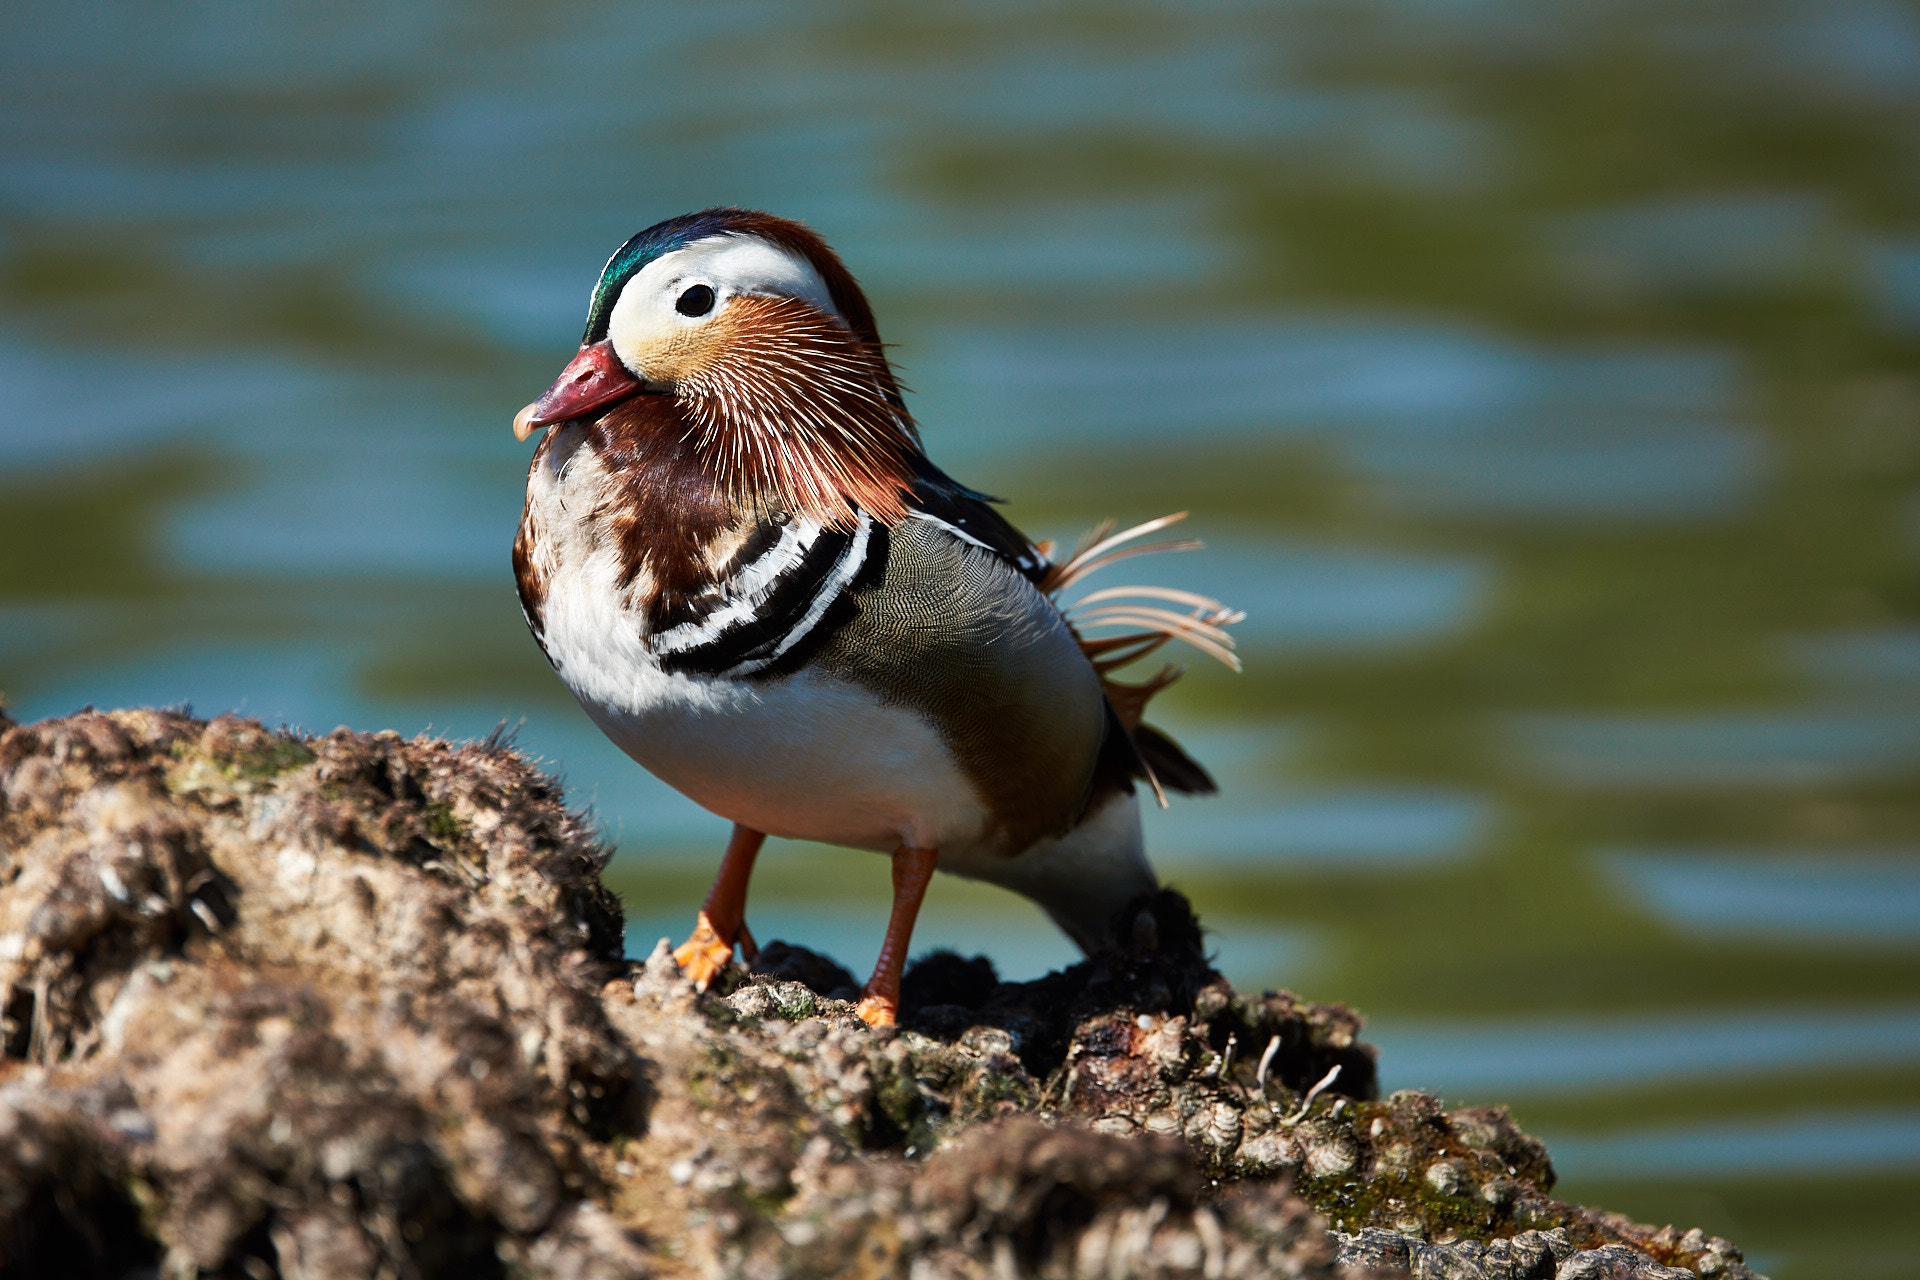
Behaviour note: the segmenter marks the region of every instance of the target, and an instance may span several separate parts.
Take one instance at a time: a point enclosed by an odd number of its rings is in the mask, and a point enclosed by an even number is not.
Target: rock
[[[1351,1236],[1335,1234],[1339,1249],[1337,1259],[1345,1269],[1377,1275],[1410,1275],[1412,1263],[1411,1246],[1417,1242],[1395,1232],[1369,1227]]]
[[[1605,1245],[1572,1255],[1555,1271],[1555,1280],[1686,1280],[1695,1273],[1688,1270],[1663,1266],[1640,1251],[1619,1245]]]
[[[120,710],[0,729],[0,1274],[317,1276],[992,1275],[1590,1277],[1751,1276],[1733,1247],[1698,1232],[1659,1231],[1552,1199],[1548,1153],[1498,1109],[1446,1110],[1422,1093],[1375,1099],[1374,1056],[1345,1007],[1234,991],[1207,965],[1193,912],[1170,890],[1141,896],[1117,923],[1123,946],[1031,983],[1002,983],[988,960],[936,953],[907,972],[899,1029],[871,1030],[853,1014],[854,978],[829,958],[776,942],[697,993],[662,945],[640,962],[622,956],[620,907],[599,881],[609,851],[548,778],[507,747],[349,733],[295,738],[238,718]]]
[[[1514,1236],[1489,1242],[1482,1263],[1491,1280],[1554,1280],[1557,1264],[1554,1242],[1538,1232],[1524,1232]]]

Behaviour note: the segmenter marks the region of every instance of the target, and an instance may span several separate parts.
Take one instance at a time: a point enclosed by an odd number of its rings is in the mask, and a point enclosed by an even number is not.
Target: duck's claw
[[[705,991],[716,975],[732,960],[734,948],[732,943],[721,939],[705,912],[701,911],[698,917],[696,927],[689,939],[674,951],[674,958],[687,978],[701,991]]]
[[[861,999],[855,1010],[856,1014],[873,1027],[892,1026],[896,1023],[897,1006],[895,1001],[879,994],[868,994]]]

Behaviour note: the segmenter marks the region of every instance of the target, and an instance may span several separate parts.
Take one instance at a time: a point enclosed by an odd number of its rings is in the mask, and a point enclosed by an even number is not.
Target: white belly
[[[902,846],[961,851],[979,846],[987,824],[986,808],[935,731],[911,711],[883,705],[862,688],[834,678],[804,672],[763,685],[688,692],[695,696],[663,699],[642,710],[625,709],[581,696],[582,705],[610,739],[637,762],[715,814],[772,835],[890,852]]]
[[[1006,849],[987,838],[988,811],[934,731],[910,711],[881,704],[862,688],[833,678],[802,673],[718,705],[709,697],[664,700],[638,715],[581,699],[591,718],[632,758],[712,812],[770,835],[890,852],[902,846],[939,850],[941,871],[1004,886],[1039,903],[1084,950],[1096,949],[1110,916],[1132,895],[1157,883],[1143,852],[1136,796],[1118,792],[1071,831],[1023,850]]]

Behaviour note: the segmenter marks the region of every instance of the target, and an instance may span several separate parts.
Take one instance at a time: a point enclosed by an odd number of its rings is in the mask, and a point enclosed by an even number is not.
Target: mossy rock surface
[[[1347,1008],[1234,991],[1207,965],[1191,909],[1171,891],[1136,899],[1117,924],[1124,945],[1032,983],[1000,983],[987,960],[937,953],[908,971],[899,1029],[871,1030],[853,1014],[854,978],[830,959],[776,942],[706,992],[692,990],[667,955],[623,957],[620,906],[599,879],[610,851],[548,777],[507,747],[347,732],[301,739],[240,719],[132,709],[16,726],[0,717],[0,1275],[131,1276],[939,1276],[1638,1277],[1751,1275],[1729,1244],[1556,1201],[1549,1153],[1498,1109],[1445,1110],[1424,1094],[1376,1098],[1374,1054]]]

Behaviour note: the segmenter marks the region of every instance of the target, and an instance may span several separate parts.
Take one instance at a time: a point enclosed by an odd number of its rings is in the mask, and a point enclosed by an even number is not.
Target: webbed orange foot
[[[722,940],[704,910],[699,913],[695,929],[689,939],[675,950],[673,954],[683,973],[701,991],[705,991],[714,978],[732,960],[734,948],[732,943]]]
[[[856,1006],[855,1013],[872,1027],[891,1026],[896,1025],[897,1001],[878,994],[868,994],[862,998]]]

